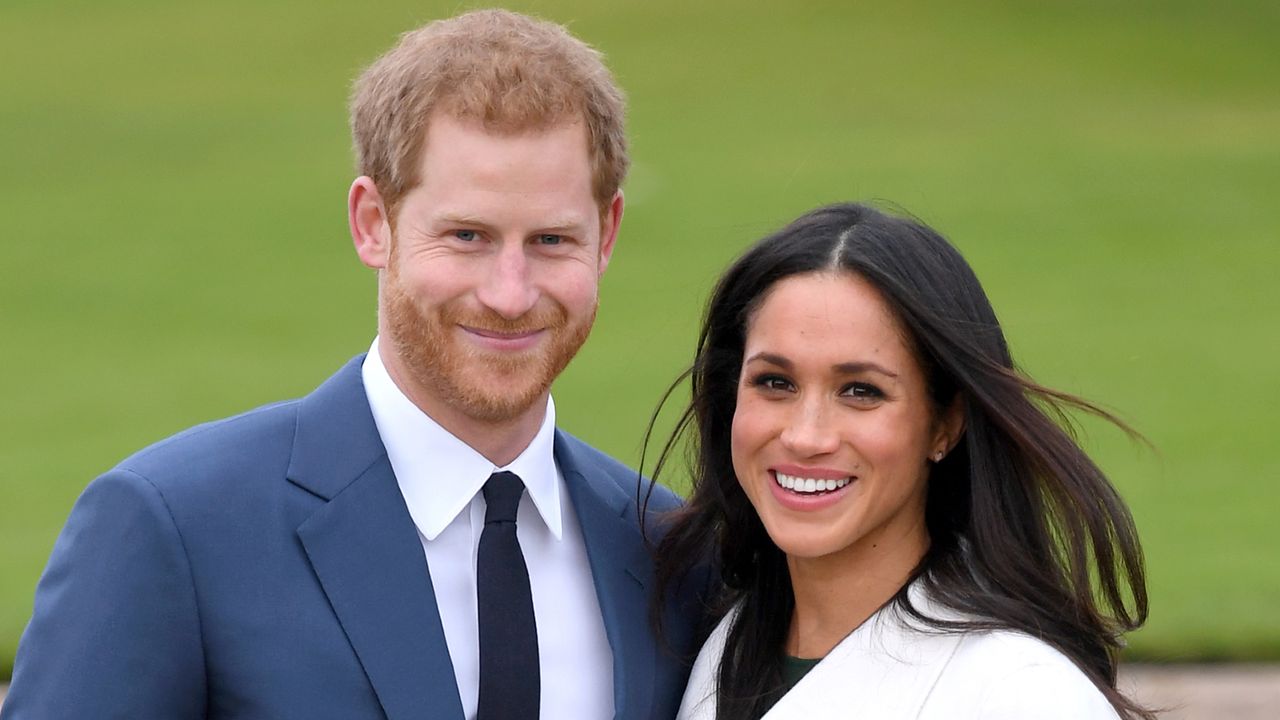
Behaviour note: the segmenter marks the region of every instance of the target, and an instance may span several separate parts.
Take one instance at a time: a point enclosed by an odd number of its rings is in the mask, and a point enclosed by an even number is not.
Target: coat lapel
[[[963,640],[961,633],[941,633],[923,628],[892,605],[875,614],[837,646],[765,715],[766,720],[809,720],[827,715],[832,708],[840,708],[841,715],[869,720],[903,720],[918,717],[931,691]],[[938,617],[942,611],[931,604],[917,585],[909,590],[913,604],[928,616]]]
[[[579,520],[607,636],[613,655],[615,717],[621,720],[648,718],[651,708],[657,648],[648,623],[648,594],[653,574],[652,562],[637,527],[635,502],[609,477],[600,477],[609,470],[594,467],[591,459],[575,440],[557,431],[555,442],[555,455]]]
[[[362,357],[357,357],[300,404],[294,451],[287,477],[291,482],[328,502],[298,527],[297,534],[334,611],[360,661],[389,720],[408,720],[421,717],[463,719],[463,712],[422,546],[380,439],[365,397],[360,371]]]

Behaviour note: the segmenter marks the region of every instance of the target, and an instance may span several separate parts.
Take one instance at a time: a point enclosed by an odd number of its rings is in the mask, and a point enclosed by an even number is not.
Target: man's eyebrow
[[[435,217],[435,222],[443,224],[488,227],[488,224],[477,216],[461,213],[445,212]]]
[[[531,233],[555,233],[580,231],[587,225],[587,221],[582,217],[574,215],[558,216],[548,223],[536,226]],[[491,223],[478,216],[466,213],[444,212],[434,217],[434,222],[438,224],[477,227],[489,229],[494,227]]]
[[[899,375],[878,364],[870,361],[850,361],[832,366],[835,371],[842,374],[855,374],[867,372],[875,372],[896,379]],[[768,363],[790,371],[794,368],[794,363],[784,356],[765,351],[761,351],[747,358],[746,363],[760,361]]]
[[[538,232],[578,231],[586,227],[588,222],[585,218],[575,215],[567,215],[555,218],[551,221],[537,227]]]

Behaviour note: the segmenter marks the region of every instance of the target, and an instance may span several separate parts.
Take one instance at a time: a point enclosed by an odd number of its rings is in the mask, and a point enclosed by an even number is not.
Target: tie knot
[[[506,522],[515,523],[518,505],[525,488],[520,478],[512,472],[499,472],[492,474],[483,487],[483,492],[487,507],[486,512],[485,523]]]

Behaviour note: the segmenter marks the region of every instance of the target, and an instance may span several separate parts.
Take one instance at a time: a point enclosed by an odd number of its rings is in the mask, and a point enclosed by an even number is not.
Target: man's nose
[[[518,319],[535,306],[539,294],[532,281],[532,268],[523,243],[519,242],[503,242],[489,265],[487,276],[481,282],[477,290],[477,298],[485,306],[507,319]]]

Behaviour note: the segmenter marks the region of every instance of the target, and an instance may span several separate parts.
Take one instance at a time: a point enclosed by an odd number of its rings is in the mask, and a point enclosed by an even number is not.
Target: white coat
[[[1119,717],[1100,691],[1067,657],[1044,642],[1014,631],[943,633],[929,630],[891,605],[876,613],[834,648],[765,715],[766,720],[817,720],[825,717],[858,720],[1115,720]],[[679,713],[678,720],[714,720],[716,677],[732,613],[712,633],[695,662]],[[955,618],[954,614],[931,603],[917,584],[909,591],[913,605],[929,617]]]

